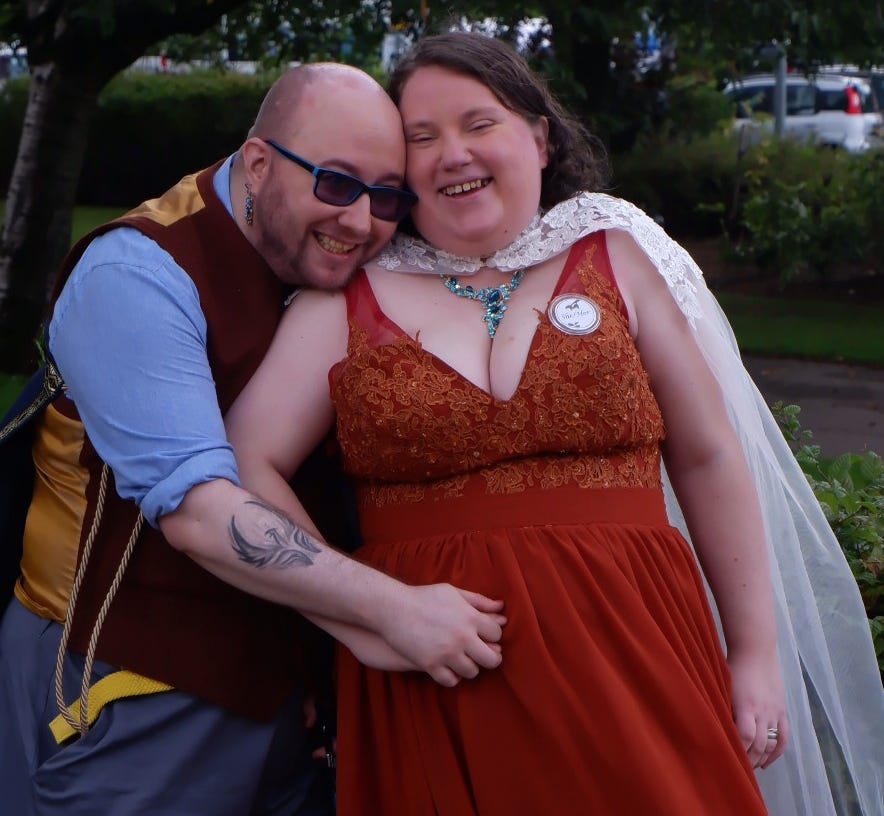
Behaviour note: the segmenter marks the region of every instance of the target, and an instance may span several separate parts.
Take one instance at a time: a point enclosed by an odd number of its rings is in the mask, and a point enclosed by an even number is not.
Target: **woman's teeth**
[[[447,196],[455,195],[460,193],[467,192],[484,187],[489,183],[489,179],[479,179],[442,188],[442,193]]]

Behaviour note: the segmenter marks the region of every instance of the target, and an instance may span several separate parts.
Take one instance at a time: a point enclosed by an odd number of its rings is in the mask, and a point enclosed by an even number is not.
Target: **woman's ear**
[[[547,117],[541,115],[535,123],[533,127],[534,131],[534,138],[537,146],[542,169],[547,167],[549,160],[550,149],[549,136],[549,123]]]

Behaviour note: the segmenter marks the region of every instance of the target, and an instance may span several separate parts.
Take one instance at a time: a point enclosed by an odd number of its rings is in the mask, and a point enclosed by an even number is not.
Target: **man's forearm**
[[[317,617],[345,623],[375,633],[407,661],[445,685],[454,685],[463,677],[474,677],[480,668],[494,668],[501,662],[499,643],[505,618],[500,614],[503,603],[445,584],[412,587],[343,554],[319,539],[280,510],[228,481],[216,480],[192,488],[176,511],[160,519],[160,526],[168,541],[217,577],[246,592]]]
[[[216,576],[246,592],[280,604],[376,630],[383,605],[401,586],[399,582],[349,558],[297,524],[281,510],[227,481],[217,480],[192,487],[177,511],[160,519],[160,528],[169,542]]]

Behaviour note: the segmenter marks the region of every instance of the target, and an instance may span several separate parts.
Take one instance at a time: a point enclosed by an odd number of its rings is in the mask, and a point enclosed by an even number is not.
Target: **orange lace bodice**
[[[483,478],[486,493],[517,492],[528,486],[552,487],[567,484],[589,487],[659,486],[659,443],[664,433],[661,415],[629,332],[625,310],[612,276],[603,233],[594,233],[573,246],[554,293],[584,293],[601,309],[599,329],[582,337],[563,333],[542,312],[518,388],[509,400],[497,400],[426,350],[381,313],[366,276],[361,271],[346,292],[350,327],[347,357],[330,372],[332,398],[337,409],[337,434],[346,471],[362,484],[362,499],[378,504],[421,500],[434,494],[457,495],[471,478]]]

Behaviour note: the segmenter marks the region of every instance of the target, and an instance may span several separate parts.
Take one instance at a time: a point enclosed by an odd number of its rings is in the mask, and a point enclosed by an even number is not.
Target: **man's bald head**
[[[401,118],[395,105],[376,80],[357,68],[335,63],[319,63],[300,66],[283,74],[269,90],[247,139],[243,143],[230,171],[231,204],[245,235],[283,282],[329,289],[340,287],[390,239],[396,223],[376,217],[372,211],[369,186],[403,186],[405,168],[405,144]],[[355,199],[346,204],[334,204],[315,190],[321,176],[308,172],[310,164],[323,171],[356,177],[364,186]]]
[[[317,114],[323,104],[334,116],[336,108],[356,103],[375,105],[383,116],[391,116],[395,108],[383,88],[367,73],[352,66],[327,62],[300,65],[285,72],[270,88],[261,106],[249,135],[264,138],[279,138],[282,134],[295,134],[306,117]]]

